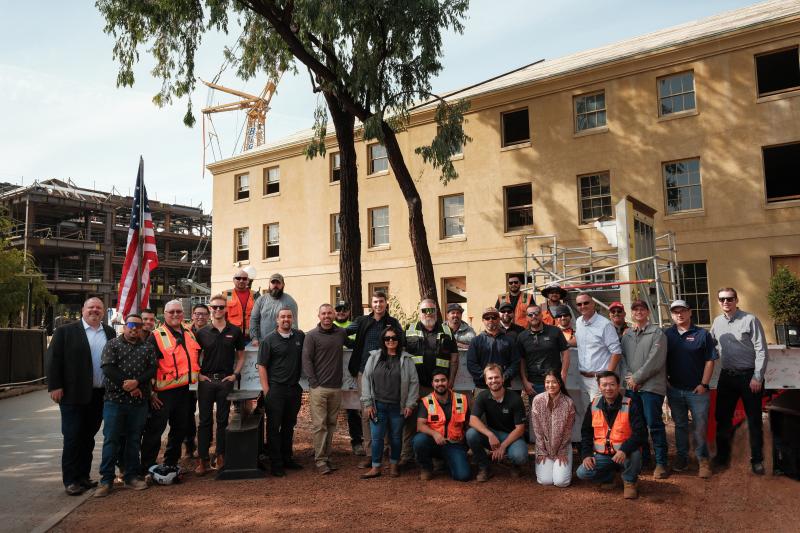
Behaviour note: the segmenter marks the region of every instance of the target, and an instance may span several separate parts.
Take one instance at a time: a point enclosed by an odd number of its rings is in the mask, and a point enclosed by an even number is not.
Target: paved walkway
[[[78,497],[67,496],[63,490],[60,465],[62,442],[60,430],[60,412],[45,390],[0,400],[0,531],[9,532],[46,531],[88,497],[88,493]],[[95,458],[92,464],[92,477],[96,480],[103,434],[99,431],[96,437]]]

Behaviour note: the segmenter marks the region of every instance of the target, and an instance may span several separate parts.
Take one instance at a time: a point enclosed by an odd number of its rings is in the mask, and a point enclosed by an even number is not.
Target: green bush
[[[767,298],[771,316],[777,324],[800,323],[800,279],[784,266],[782,266],[771,279]]]

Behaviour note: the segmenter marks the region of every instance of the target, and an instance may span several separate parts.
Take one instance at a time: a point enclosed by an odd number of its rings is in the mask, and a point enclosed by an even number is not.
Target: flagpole
[[[143,159],[140,155],[139,174],[136,180],[140,179],[140,184],[138,193],[139,209],[138,216],[139,226],[137,248],[137,267],[136,288],[137,286],[135,312],[140,313],[142,309],[142,305],[143,289],[141,281],[142,277],[143,261],[144,229],[144,189],[143,166]]]

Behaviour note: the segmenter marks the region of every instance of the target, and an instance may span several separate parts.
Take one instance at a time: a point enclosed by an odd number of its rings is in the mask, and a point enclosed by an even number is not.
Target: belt
[[[218,381],[222,380],[223,379],[229,375],[230,374],[224,373],[208,373],[203,375],[213,380]]]
[[[581,376],[589,378],[596,378],[598,373],[599,372],[588,372],[580,371]]]
[[[754,368],[746,369],[727,369],[723,368],[721,372],[731,375],[741,376],[755,373],[754,372]]]

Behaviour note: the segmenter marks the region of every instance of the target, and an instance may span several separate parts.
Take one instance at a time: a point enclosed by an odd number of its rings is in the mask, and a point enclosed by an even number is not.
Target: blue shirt
[[[667,375],[670,386],[684,390],[694,390],[702,381],[706,361],[716,360],[718,356],[715,349],[715,342],[708,331],[692,324],[686,332],[680,333],[675,325],[664,330],[667,341]]]
[[[101,367],[101,361],[102,355],[107,339],[105,331],[101,323],[96,329],[90,326],[85,320],[81,319],[87,338],[91,352],[93,371],[93,388],[104,388],[104,374]]]
[[[597,372],[606,370],[612,355],[622,353],[619,336],[612,323],[604,317],[596,313],[587,321],[582,316],[577,319],[575,336],[578,350],[578,370],[585,372]]]

